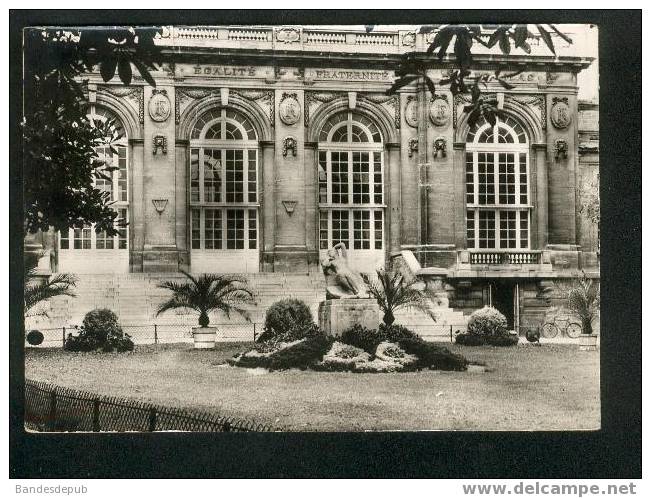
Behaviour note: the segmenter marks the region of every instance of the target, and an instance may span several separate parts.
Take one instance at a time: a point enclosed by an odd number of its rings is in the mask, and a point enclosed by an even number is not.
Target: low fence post
[[[154,324],[154,343],[157,344],[158,344],[157,326],[157,324]]]
[[[254,321],[253,326],[253,342],[257,341],[256,340],[256,324]]]
[[[450,325],[450,339],[451,343],[455,342],[453,340],[453,327],[454,326]]]
[[[56,391],[54,388],[50,393],[50,399],[48,419],[48,423],[51,429],[55,428],[55,424],[57,413],[57,400]]]
[[[148,431],[150,432],[154,432],[156,428],[157,414],[156,409],[157,408],[153,407],[149,410]]]
[[[66,328],[64,325],[62,328],[62,348],[66,349],[65,348],[66,334]]]
[[[93,400],[93,415],[92,428],[93,432],[100,432],[99,412],[100,410],[100,400],[96,398],[96,399]]]

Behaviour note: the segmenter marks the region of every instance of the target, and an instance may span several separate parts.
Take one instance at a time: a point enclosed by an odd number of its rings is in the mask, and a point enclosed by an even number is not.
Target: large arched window
[[[321,129],[319,137],[318,175],[319,179],[319,242],[321,251],[327,249],[342,241],[351,252],[376,251],[375,256],[379,263],[383,263],[384,237],[384,188],[383,147],[382,136],[377,126],[366,116],[349,111],[334,114]]]
[[[494,127],[482,119],[472,127],[467,136],[466,153],[466,212],[467,246],[471,249],[528,249],[530,245],[530,234],[531,204],[529,184],[529,146],[527,136],[521,125],[513,118],[498,119]]]
[[[128,137],[120,119],[107,109],[90,105],[87,116],[94,121],[112,121],[115,134],[120,138],[112,142],[110,146],[102,146],[95,148],[100,160],[104,161],[106,172],[100,167],[101,177],[94,178],[94,187],[107,193],[112,207],[118,214],[118,220],[121,226],[118,230],[118,235],[111,237],[105,231],[98,233],[89,225],[83,228],[70,229],[67,233],[60,233],[60,250],[128,250],[128,227],[123,225],[128,222],[129,202],[128,155]]]
[[[199,117],[191,132],[190,151],[190,180],[191,246],[194,251],[247,250],[258,250],[258,137],[250,120],[239,112],[224,108],[214,108]],[[193,267],[197,259],[193,257]]]

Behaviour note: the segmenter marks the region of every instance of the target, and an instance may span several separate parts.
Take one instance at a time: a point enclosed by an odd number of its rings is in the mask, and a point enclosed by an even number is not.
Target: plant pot
[[[215,345],[217,328],[213,327],[195,327],[193,329],[194,349],[214,349]]]
[[[597,351],[597,339],[599,337],[595,334],[581,334],[579,337],[579,350],[584,351]]]

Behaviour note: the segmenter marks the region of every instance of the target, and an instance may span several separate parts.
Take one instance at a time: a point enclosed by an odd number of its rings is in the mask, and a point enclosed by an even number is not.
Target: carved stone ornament
[[[158,90],[154,89],[148,104],[148,109],[151,119],[156,122],[163,122],[167,120],[171,113],[171,103],[166,90]]]
[[[284,139],[283,144],[283,157],[286,157],[290,149],[294,158],[297,154],[297,142],[296,138],[292,136],[289,136]]]
[[[161,135],[157,135],[153,137],[153,155],[157,154],[159,148],[160,148],[163,154],[167,154],[167,138]]]
[[[438,138],[434,140],[434,157],[436,158],[440,157],[445,158],[447,157],[447,150],[446,142],[445,138],[441,137]]]
[[[276,30],[276,41],[284,43],[294,43],[300,41],[300,30],[296,28],[292,27],[284,27]]]
[[[554,97],[552,100],[552,106],[550,112],[550,119],[554,127],[558,129],[564,129],[568,127],[571,122],[572,116],[568,99],[567,97]]]
[[[567,159],[568,151],[568,144],[566,140],[562,139],[555,140],[555,157],[557,160],[562,159]]]
[[[442,126],[446,125],[449,121],[451,112],[450,107],[448,103],[447,98],[441,97],[435,97],[431,104],[430,103],[429,113],[431,121],[437,126]]]
[[[418,151],[418,139],[416,138],[410,138],[408,142],[408,155],[410,158],[413,157],[414,152]]]
[[[282,203],[288,215],[291,216],[294,212],[297,201],[291,200],[283,200]]]
[[[283,92],[279,105],[279,115],[282,122],[287,125],[294,125],[300,119],[301,113],[301,108],[296,93],[287,93]]]
[[[414,32],[408,32],[403,35],[402,40],[402,45],[405,46],[415,46],[416,40],[416,33]]]
[[[418,103],[415,97],[409,96],[407,98],[407,102],[405,106],[405,120],[408,125],[414,128],[418,127]]]

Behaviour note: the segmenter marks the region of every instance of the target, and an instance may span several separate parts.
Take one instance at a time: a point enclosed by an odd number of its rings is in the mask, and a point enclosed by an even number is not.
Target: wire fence
[[[130,336],[132,341],[136,344],[163,344],[167,343],[192,342],[193,338],[192,329],[198,325],[171,323],[154,323],[152,324],[120,324],[123,331]],[[255,341],[262,331],[263,325],[259,323],[216,323],[209,326],[217,328],[217,342],[250,342]],[[43,341],[37,347],[63,347],[65,340],[71,333],[75,337],[79,332],[79,327],[74,325],[43,328],[34,326],[26,331],[37,330],[43,334]]]
[[[88,392],[75,390],[31,380],[25,380],[25,425],[27,429],[46,432],[122,432],[133,431],[144,432],[167,431],[220,432],[269,432],[277,430],[269,425],[246,420],[223,416],[199,410],[168,407],[124,398],[102,396]]]

